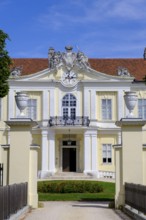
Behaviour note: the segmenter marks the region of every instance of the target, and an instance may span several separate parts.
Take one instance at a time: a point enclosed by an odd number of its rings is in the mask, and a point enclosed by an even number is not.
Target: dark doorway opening
[[[66,172],[76,172],[76,148],[63,148],[63,171]]]

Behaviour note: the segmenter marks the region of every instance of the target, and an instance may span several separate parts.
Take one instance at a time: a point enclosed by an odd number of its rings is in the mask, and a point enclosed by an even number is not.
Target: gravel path
[[[108,208],[108,203],[106,202],[45,202],[43,203],[44,207],[42,208],[41,208],[33,210],[25,216],[24,220],[76,220],[74,219],[81,220],[97,220],[95,219],[102,220],[119,220],[123,219],[126,220],[130,219],[125,216],[125,215],[121,213],[121,215],[117,214],[116,214],[114,210]]]

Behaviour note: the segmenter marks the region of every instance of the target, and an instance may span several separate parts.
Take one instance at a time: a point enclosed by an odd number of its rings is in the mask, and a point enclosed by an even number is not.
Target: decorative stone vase
[[[19,117],[25,117],[24,109],[27,107],[28,100],[28,96],[26,92],[20,91],[22,92],[17,92],[15,96],[15,98],[16,104],[19,110],[20,110],[20,114]]]
[[[124,98],[126,106],[129,111],[129,114],[125,117],[129,118],[133,118],[134,117],[133,112],[134,109],[137,102],[138,96],[137,98],[136,92],[130,91],[126,92],[125,93]]]

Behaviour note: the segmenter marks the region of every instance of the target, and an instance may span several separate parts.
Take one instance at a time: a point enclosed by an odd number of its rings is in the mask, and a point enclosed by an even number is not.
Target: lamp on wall
[[[70,138],[70,128],[69,130],[69,137],[67,141],[67,145],[71,145],[72,142]]]

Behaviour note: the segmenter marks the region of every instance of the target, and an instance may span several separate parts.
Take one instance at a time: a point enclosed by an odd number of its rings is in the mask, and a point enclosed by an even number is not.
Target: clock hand
[[[73,77],[73,75],[70,79],[76,78],[76,76]]]

